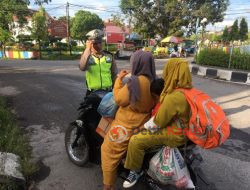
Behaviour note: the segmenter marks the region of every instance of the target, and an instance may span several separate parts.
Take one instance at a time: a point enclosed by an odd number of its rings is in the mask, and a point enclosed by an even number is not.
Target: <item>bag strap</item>
[[[185,128],[181,119],[176,117],[175,121],[178,127],[180,127],[183,131]],[[187,150],[186,152],[187,148],[187,139],[185,139],[184,150],[184,161],[186,164],[186,158],[187,152],[186,154]]]

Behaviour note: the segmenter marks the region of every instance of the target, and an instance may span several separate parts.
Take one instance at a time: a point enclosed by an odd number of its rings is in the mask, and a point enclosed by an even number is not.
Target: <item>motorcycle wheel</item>
[[[77,130],[79,130],[77,124],[75,123],[69,126],[65,133],[65,146],[67,154],[70,160],[76,165],[82,167],[86,165],[88,163],[89,159],[89,144],[87,143],[85,134],[81,130],[79,138],[76,141],[77,135]],[[75,142],[76,143],[75,147],[73,147],[73,143]]]

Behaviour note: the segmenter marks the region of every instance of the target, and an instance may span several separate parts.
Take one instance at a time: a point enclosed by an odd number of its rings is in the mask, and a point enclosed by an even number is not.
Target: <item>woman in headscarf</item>
[[[135,129],[141,126],[150,118],[151,110],[155,106],[155,102],[151,95],[150,90],[150,84],[156,77],[155,69],[155,65],[153,57],[151,53],[142,51],[136,51],[130,60],[132,66],[131,77],[127,84],[123,84],[122,79],[126,76],[127,72],[124,70],[121,71],[116,80],[113,91],[114,95],[115,102],[120,106],[116,114],[115,118],[111,124],[111,127],[105,138],[101,148],[101,155],[103,176],[104,190],[110,190],[114,189],[115,184],[117,175],[117,168],[122,158],[126,156],[127,149],[129,141],[131,135]]]
[[[168,61],[164,68],[163,74],[164,84],[164,88],[161,94],[160,99],[160,106],[155,116],[154,116],[143,126],[149,126],[146,124],[150,123],[150,126],[155,126],[150,130],[143,131],[136,135],[132,136],[129,143],[127,155],[125,164],[125,168],[130,169],[130,173],[125,181],[123,185],[124,188],[128,188],[133,186],[137,181],[142,174],[141,169],[143,163],[144,155],[146,150],[160,145],[164,145],[170,147],[177,147],[185,144],[186,138],[183,130],[188,127],[190,112],[190,108],[188,103],[183,93],[175,89],[180,88],[185,88],[187,89],[192,88],[192,79],[187,60],[178,58],[173,58]],[[158,129],[157,132],[151,130],[155,129],[156,125]]]

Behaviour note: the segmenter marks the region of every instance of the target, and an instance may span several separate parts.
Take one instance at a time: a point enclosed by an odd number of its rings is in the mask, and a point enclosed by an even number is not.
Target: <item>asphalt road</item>
[[[86,90],[85,86],[84,73],[78,70],[78,61],[22,61],[18,60],[14,61],[0,60],[0,95],[6,96],[11,103],[19,121],[20,126],[24,128],[29,136],[35,159],[40,160],[43,166],[35,179],[34,189],[39,190],[96,190],[102,188],[102,177],[100,167],[93,165],[83,168],[78,167],[74,165],[68,160],[64,147],[64,132],[70,122],[76,118],[77,114],[76,110],[84,95]],[[250,118],[250,86],[235,84],[193,76],[194,86],[195,86],[206,92],[222,106],[230,120],[232,127],[230,139],[222,146],[213,150],[199,150],[202,154],[204,161],[202,166],[209,179],[214,182],[218,190],[249,190],[250,184]],[[156,60],[157,73],[160,74],[166,60]],[[117,62],[119,68],[129,68],[128,61],[123,60]],[[118,189],[121,189],[121,179],[117,184]],[[138,185],[135,189],[144,189],[146,188]]]

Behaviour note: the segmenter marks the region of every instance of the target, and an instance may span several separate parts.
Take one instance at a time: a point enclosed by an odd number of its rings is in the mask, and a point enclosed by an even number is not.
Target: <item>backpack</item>
[[[217,147],[223,143],[229,137],[230,133],[230,129],[229,122],[224,112],[221,107],[214,102],[212,100],[207,94],[194,88],[190,89],[177,89],[184,94],[190,106],[191,110],[191,116],[189,122],[189,126],[186,131],[184,131],[188,138],[193,142],[201,147],[205,149],[209,149]]]

